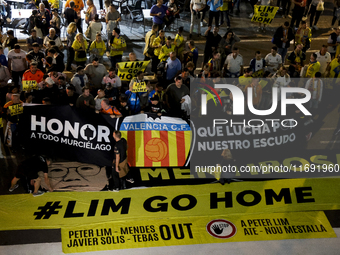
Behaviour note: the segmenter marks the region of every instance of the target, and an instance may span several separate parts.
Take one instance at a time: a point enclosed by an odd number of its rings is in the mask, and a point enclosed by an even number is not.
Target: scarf
[[[77,74],[74,76],[79,78],[81,83],[81,87],[84,87],[85,85],[84,80],[84,76],[82,75]]]

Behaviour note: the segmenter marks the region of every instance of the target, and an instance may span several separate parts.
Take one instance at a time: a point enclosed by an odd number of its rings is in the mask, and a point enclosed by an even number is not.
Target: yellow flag
[[[251,21],[265,24],[271,24],[271,23],[275,17],[276,13],[279,8],[279,7],[270,6],[256,5],[254,7],[254,14]]]

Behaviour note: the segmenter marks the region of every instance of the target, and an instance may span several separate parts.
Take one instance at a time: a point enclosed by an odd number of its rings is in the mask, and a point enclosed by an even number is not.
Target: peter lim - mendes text
[[[254,173],[254,172],[266,174],[267,173],[274,173],[307,172],[305,173],[312,172],[324,173],[327,172],[340,172],[340,164],[324,164],[320,165],[312,164],[307,164],[298,166],[290,163],[290,166],[280,165],[281,166],[265,165],[253,166],[255,165],[247,166],[242,166],[238,167],[231,165],[226,165],[222,166],[218,164],[215,166],[195,166],[195,172],[205,172],[209,173],[220,172],[234,173],[238,172],[245,173]]]

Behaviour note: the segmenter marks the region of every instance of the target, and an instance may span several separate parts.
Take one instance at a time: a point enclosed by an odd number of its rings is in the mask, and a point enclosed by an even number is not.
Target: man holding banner
[[[272,1],[273,0],[262,0],[257,2],[259,3],[257,4],[260,4],[262,6],[270,6]],[[263,32],[265,32],[265,28],[266,24],[267,23],[259,23],[259,27],[257,32],[260,32],[261,30],[261,24],[263,24],[262,31]]]
[[[39,65],[35,62],[32,62],[30,65],[30,69],[26,70],[24,74],[23,75],[22,83],[23,85],[23,91],[37,90],[38,88],[38,84],[43,81],[43,79],[44,73],[36,67]]]
[[[128,99],[127,101],[132,114],[136,114],[140,112],[142,108],[142,107],[146,106],[147,100],[147,96],[146,91],[147,93],[146,83],[144,80],[144,74],[142,71],[138,71],[137,76],[132,79],[130,83],[129,88],[125,93]],[[144,94],[146,94],[146,98],[144,98]]]
[[[253,22],[257,22],[259,23],[259,27],[257,31],[258,32],[260,32],[261,30],[261,22],[263,25],[262,31],[264,32],[265,32],[265,25],[267,25],[271,24],[271,23],[275,17],[276,13],[279,8],[279,7],[270,6],[272,1],[270,0],[261,0],[257,3],[261,5],[255,5],[254,8],[254,14],[251,21]]]

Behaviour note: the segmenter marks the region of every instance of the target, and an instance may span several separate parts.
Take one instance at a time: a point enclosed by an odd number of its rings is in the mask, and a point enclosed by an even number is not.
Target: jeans
[[[223,15],[225,15],[225,18],[227,22],[227,26],[231,27],[230,26],[229,11],[228,10],[226,11],[221,12],[221,24],[220,22],[221,26],[224,22]]]
[[[77,25],[77,28],[79,33],[83,33],[82,26],[82,19],[78,17],[76,25]]]
[[[160,62],[159,58],[157,57],[159,56],[154,56],[152,59],[152,69],[151,67],[152,72],[156,74],[157,72],[157,67]]]
[[[286,48],[278,48],[278,54],[281,55],[282,59],[282,64],[286,63],[285,62],[285,58],[287,54],[288,49]]]
[[[335,16],[337,8],[335,6],[333,9],[333,17],[331,26],[333,26],[334,25],[336,20],[337,20],[337,16]],[[340,26],[340,20],[338,20],[338,26]]]
[[[287,16],[289,13],[291,5],[291,1],[289,0],[282,0],[282,15],[283,15]]]
[[[196,32],[200,35],[201,33],[200,20],[198,16],[197,17],[197,13],[195,16],[192,12],[191,15],[191,19],[190,30],[190,34],[192,34],[194,27],[194,25],[197,25],[197,31],[199,32]]]
[[[311,10],[311,8],[309,8],[311,4],[312,0],[307,0],[307,3],[305,9],[303,17],[304,16],[308,16],[310,14]]]
[[[120,62],[122,62],[122,55],[117,55],[115,56],[111,56],[110,59],[111,63],[111,67],[112,67],[116,68],[116,64]]]
[[[240,6],[239,8],[240,4],[240,1],[242,0],[235,0],[234,3],[234,8],[235,6],[237,10],[240,11]]]
[[[303,14],[305,7],[303,7],[295,6],[293,10],[292,18],[290,26],[293,27],[294,25],[294,23],[296,23],[295,27],[299,27],[301,21],[303,16]]]
[[[68,48],[68,52],[67,65],[66,70],[70,71],[71,69],[71,65],[74,59],[75,53],[74,49],[71,47]]]
[[[317,25],[319,18],[322,12],[323,11],[317,11],[316,8],[318,6],[311,5],[310,12],[310,27],[312,27],[313,25],[313,19],[314,21],[314,25],[315,27]],[[315,20],[314,18],[315,15]]]
[[[19,80],[22,80],[22,77],[24,73],[27,70],[22,70],[24,71],[12,71],[12,80],[15,86],[19,86]]]
[[[214,12],[215,11],[210,11],[209,14],[209,22],[208,26],[212,26],[212,22],[215,17],[215,27],[219,27],[219,17],[220,11]]]

